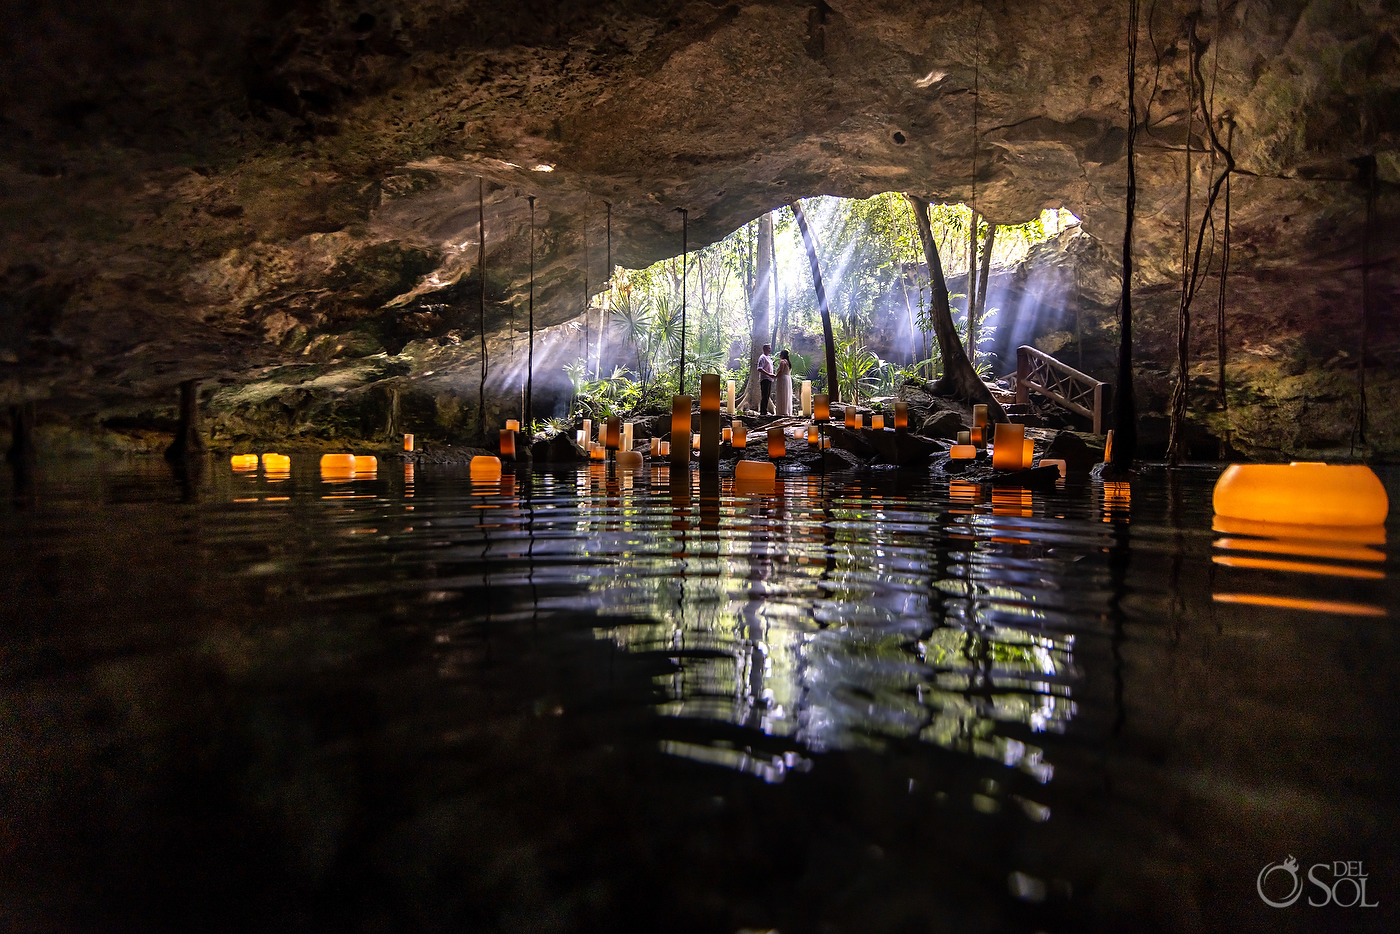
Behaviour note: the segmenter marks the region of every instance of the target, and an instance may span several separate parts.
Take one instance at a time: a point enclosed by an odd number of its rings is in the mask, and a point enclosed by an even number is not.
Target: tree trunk
[[[932,232],[928,212],[928,202],[913,195],[905,194],[913,208],[931,280],[931,314],[935,333],[943,360],[943,373],[934,386],[935,395],[962,401],[968,404],[987,404],[989,421],[1008,422],[1006,414],[987,387],[976,374],[957,336],[948,299],[948,289]]]
[[[977,284],[976,279],[978,267],[977,234],[980,218],[978,212],[969,205],[970,218],[968,244],[966,297],[968,322],[967,337],[967,352],[970,360],[975,357],[975,342],[973,338],[973,319],[977,302]]]
[[[751,326],[751,338],[749,376],[743,404],[744,409],[758,409],[761,399],[759,381],[756,375],[757,362],[763,344],[770,340],[769,336],[772,324],[772,295],[774,280],[771,264],[773,231],[772,213],[765,213],[759,219],[756,249],[756,272],[753,289],[750,294]]]
[[[972,302],[969,306],[968,337],[968,347],[969,357],[975,368],[980,324],[986,309],[988,284],[992,249],[997,227],[989,222],[988,229],[982,248],[981,268],[974,314]]]
[[[827,296],[821,274],[818,255],[819,245],[815,232],[810,228],[800,203],[794,200],[791,206],[798,223],[811,268],[822,322],[825,347],[827,386],[827,393],[830,403],[841,403],[834,339]]]
[[[1139,0],[1130,0],[1128,35],[1128,128],[1126,144],[1127,170],[1120,307],[1120,341],[1117,379],[1114,396],[1114,439],[1109,464],[1101,474],[1108,479],[1127,479],[1131,474],[1137,443],[1136,411],[1133,386],[1132,337],[1132,277],[1133,271],[1132,240],[1136,197],[1135,140],[1138,124],[1135,100],[1136,70],[1140,7]]]

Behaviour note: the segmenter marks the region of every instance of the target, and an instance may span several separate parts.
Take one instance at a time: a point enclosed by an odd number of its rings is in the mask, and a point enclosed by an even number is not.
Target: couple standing
[[[759,375],[761,395],[760,415],[767,415],[769,399],[773,394],[775,380],[777,384],[775,406],[777,415],[792,415],[792,393],[791,370],[789,351],[785,350],[781,352],[776,372],[771,354],[771,345],[764,344],[756,366]]]

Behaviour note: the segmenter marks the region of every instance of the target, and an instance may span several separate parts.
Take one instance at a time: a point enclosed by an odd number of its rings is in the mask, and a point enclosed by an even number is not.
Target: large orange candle
[[[500,459],[489,455],[474,456],[470,463],[470,477],[471,481],[484,482],[500,481],[502,474],[502,465]]]
[[[718,373],[705,373],[700,376],[701,395],[700,400],[700,432],[699,458],[702,469],[716,469],[718,465],[721,436],[721,379]]]
[[[1000,470],[1019,470],[1023,467],[1024,445],[1024,424],[998,423],[995,427],[993,458],[993,468]]]
[[[415,436],[411,433],[406,433],[403,437],[403,449],[407,452],[411,452],[414,450]]]
[[[813,400],[813,417],[819,421],[825,421],[830,419],[830,415],[829,398],[828,394],[816,394]]]
[[[966,460],[975,459],[977,452],[977,448],[969,444],[957,444],[950,447],[950,457],[954,460]]]
[[[907,430],[908,424],[908,404],[904,402],[894,402],[894,427],[896,431],[903,431]]]
[[[515,431],[510,429],[502,429],[499,434],[499,448],[501,457],[513,459],[516,455],[515,436]]]
[[[259,457],[255,454],[232,455],[231,460],[232,469],[236,471],[252,471],[257,469],[259,462]]]
[[[747,426],[741,421],[735,420],[732,427],[732,447],[741,449],[746,447],[747,435]]]
[[[505,429],[508,430],[518,432],[520,429],[520,422],[516,419],[508,419],[505,424]]]
[[[872,419],[871,426],[873,430],[883,430],[884,426],[884,418],[883,414],[873,414]]]
[[[670,449],[672,463],[689,466],[691,454],[689,441],[692,431],[692,417],[691,413],[692,399],[689,395],[677,395],[673,397],[671,427],[671,444]]]
[[[768,429],[768,450],[770,458],[780,458],[785,456],[785,438],[783,429],[775,427]]]

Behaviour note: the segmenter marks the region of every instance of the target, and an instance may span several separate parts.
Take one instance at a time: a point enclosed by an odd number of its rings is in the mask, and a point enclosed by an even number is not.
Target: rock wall
[[[12,19],[0,68],[0,401],[37,400],[42,421],[168,418],[179,379],[204,377],[211,394],[286,378],[286,367],[330,366],[372,374],[383,360],[405,359],[408,375],[385,376],[452,406],[474,407],[470,354],[425,367],[414,349],[478,342],[483,292],[490,345],[516,348],[527,302],[531,195],[536,198],[535,315],[541,328],[568,323],[605,279],[608,258],[635,267],[680,251],[681,208],[688,208],[691,245],[713,241],[763,211],[803,196],[908,190],[936,200],[969,200],[996,222],[1017,223],[1058,204],[1078,213],[1098,259],[1078,310],[1084,357],[1097,360],[1116,333],[1105,279],[1121,244],[1125,178],[1126,3],[969,4],[856,0],[728,4],[699,1],[450,3],[445,0],[312,0],[283,7],[216,0],[184,5],[135,0],[112,10],[41,4]],[[1199,220],[1213,176],[1202,109],[1233,154],[1224,409],[1216,397],[1214,307],[1218,238],[1192,311],[1192,416],[1204,452],[1221,436],[1245,453],[1395,456],[1400,440],[1385,404],[1395,393],[1400,195],[1400,10],[1379,0],[1165,3],[1144,8],[1139,50],[1138,375],[1147,430],[1163,411],[1174,364],[1184,215]],[[478,193],[484,206],[488,262],[478,266]],[[362,424],[318,408],[311,422]],[[1361,376],[1370,402],[1364,427],[1357,418]],[[1362,320],[1362,271],[1368,275],[1371,315]],[[1034,340],[1064,341],[1063,320]],[[503,407],[516,390],[503,384],[493,395]]]

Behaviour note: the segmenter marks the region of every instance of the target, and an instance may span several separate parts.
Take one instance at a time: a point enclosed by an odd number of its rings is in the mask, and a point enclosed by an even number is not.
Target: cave
[[[1369,0],[972,4],[875,0],[465,2],[393,0],[175,4],[133,0],[116,8],[21,3],[10,12],[0,63],[0,430],[8,449],[3,521],[8,826],[0,831],[4,925],[31,930],[633,930],[1304,930],[1313,912],[1284,883],[1302,877],[1364,931],[1389,929],[1395,718],[1383,693],[1400,669],[1389,621],[1400,609],[1384,510],[1349,526],[1299,518],[1353,493],[1314,483],[1249,516],[1220,511],[1227,466],[1364,471],[1393,500],[1400,452],[1400,10]],[[883,389],[853,381],[846,422],[815,425],[804,380],[839,401],[827,310],[848,337],[857,315],[832,215],[879,203],[898,219],[897,246],[860,299]],[[618,322],[619,295],[678,263],[683,338],[657,370]],[[758,282],[762,243],[776,273],[762,327],[751,284],[708,304],[684,270],[710,256]],[[1029,361],[1048,359],[1098,388],[1092,415],[1026,392]],[[797,356],[786,419],[757,412],[759,346]],[[950,297],[983,396],[949,396],[956,355],[932,322]],[[616,414],[655,446],[633,473],[595,435]],[[1025,456],[1010,475],[982,449],[1006,419],[1025,425]],[[771,487],[744,489],[735,463],[774,454]],[[739,383],[720,429],[702,372]],[[1038,228],[1015,258],[992,267],[993,239]],[[921,237],[925,209],[970,225]],[[489,488],[473,482],[473,459],[501,457]],[[975,293],[999,308],[976,339]]]

